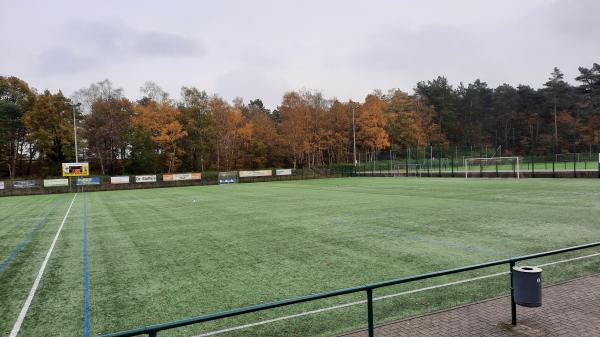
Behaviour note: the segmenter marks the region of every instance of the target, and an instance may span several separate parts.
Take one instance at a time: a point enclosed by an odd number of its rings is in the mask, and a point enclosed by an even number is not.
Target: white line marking
[[[561,263],[573,261],[591,257],[600,256],[600,253],[594,253],[596,254],[591,254],[589,255],[572,258],[558,261],[542,264],[537,266],[537,267],[541,267],[553,265]]]
[[[358,301],[340,305],[300,313],[276,318],[257,322],[225,329],[206,333],[194,336],[192,337],[202,337],[215,335],[219,334],[243,329],[275,322],[313,314],[325,312],[346,307],[366,303],[366,299],[361,301]]]
[[[76,193],[71,202],[68,208],[60,226],[52,242],[44,260],[39,271],[31,289],[27,298],[17,319],[9,336],[10,337],[16,337],[19,332],[21,327],[40,282],[45,269],[53,250],[72,207],[72,206],[77,195]]]
[[[193,336],[191,337],[205,337],[248,328],[285,320],[320,313],[347,307],[366,303],[366,300],[361,300],[344,304],[308,311],[300,313],[257,322],[209,332]],[[442,284],[426,287],[378,297],[377,297],[372,300],[377,301],[396,297],[445,287],[494,277],[509,274],[509,272],[502,272],[498,273],[492,274]],[[600,253],[587,255],[543,264],[536,266],[539,267],[547,266],[598,256],[600,256]]]
[[[499,273],[485,275],[468,279],[461,280],[433,286],[426,287],[388,295],[383,296],[374,298],[374,301],[392,298],[404,295],[416,293],[454,285],[470,282],[483,279],[494,277],[507,274],[510,272],[501,272]]]

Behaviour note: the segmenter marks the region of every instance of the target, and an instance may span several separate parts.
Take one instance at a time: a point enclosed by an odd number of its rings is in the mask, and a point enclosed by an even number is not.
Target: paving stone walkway
[[[488,300],[376,326],[375,337],[408,336],[503,336],[570,336],[585,337],[600,336],[600,274],[596,274],[557,285],[547,287],[543,289],[543,305],[539,308],[528,308],[517,306],[518,325],[512,328],[510,313],[510,297],[504,297]],[[367,336],[366,329],[340,335],[344,337],[362,337]]]

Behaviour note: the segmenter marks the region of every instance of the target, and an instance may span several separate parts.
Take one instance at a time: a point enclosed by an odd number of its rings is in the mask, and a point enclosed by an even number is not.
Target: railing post
[[[516,306],[514,295],[513,273],[513,267],[515,266],[515,262],[514,261],[510,261],[510,276],[511,296],[511,320],[512,326],[516,326],[517,325]]]
[[[367,294],[367,301],[368,321],[368,336],[370,337],[374,337],[374,329],[373,308],[373,303],[372,288],[371,290],[370,288],[366,290]]]
[[[157,337],[157,331],[152,331],[148,333],[149,337]]]

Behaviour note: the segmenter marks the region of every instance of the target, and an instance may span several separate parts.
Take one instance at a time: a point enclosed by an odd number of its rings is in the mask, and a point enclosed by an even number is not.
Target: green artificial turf
[[[519,179],[382,178],[343,178],[331,179],[85,193],[89,268],[89,308],[91,336],[286,298],[558,248],[600,240],[600,179]],[[0,198],[0,264],[43,218],[48,219],[0,273],[0,335],[8,336],[74,194]],[[83,250],[84,194],[78,194],[25,320],[19,336],[82,336],[84,332],[84,287]],[[498,277],[376,302],[375,315],[377,323],[507,293],[508,277]],[[228,333],[222,336],[310,336],[329,335],[366,326],[366,306],[360,305]],[[363,293],[293,306],[160,333],[159,336],[185,336],[363,299]],[[598,257],[546,268],[543,282],[547,284],[598,271]],[[376,296],[507,270],[505,266],[377,290]],[[541,263],[598,251],[590,250],[530,262]]]

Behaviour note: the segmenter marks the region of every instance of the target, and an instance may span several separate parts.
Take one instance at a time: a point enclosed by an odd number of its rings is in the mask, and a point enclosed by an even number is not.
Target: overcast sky
[[[131,98],[140,98],[139,87],[147,80],[155,81],[177,99],[181,85],[194,86],[230,100],[237,96],[249,99],[260,98],[272,109],[279,103],[284,92],[301,89],[321,90],[326,97],[360,100],[375,89],[397,88],[411,92],[417,82],[444,75],[454,84],[481,79],[494,86],[504,83],[542,86],[554,66],[561,68],[567,80],[573,82],[578,66],[591,66],[593,62],[600,62],[600,0],[408,1],[351,1],[347,0],[293,1],[280,0],[150,1],[40,1],[0,0],[0,29],[3,33],[0,49],[0,74],[18,76],[37,89],[62,90],[67,95],[94,82],[108,78]]]

